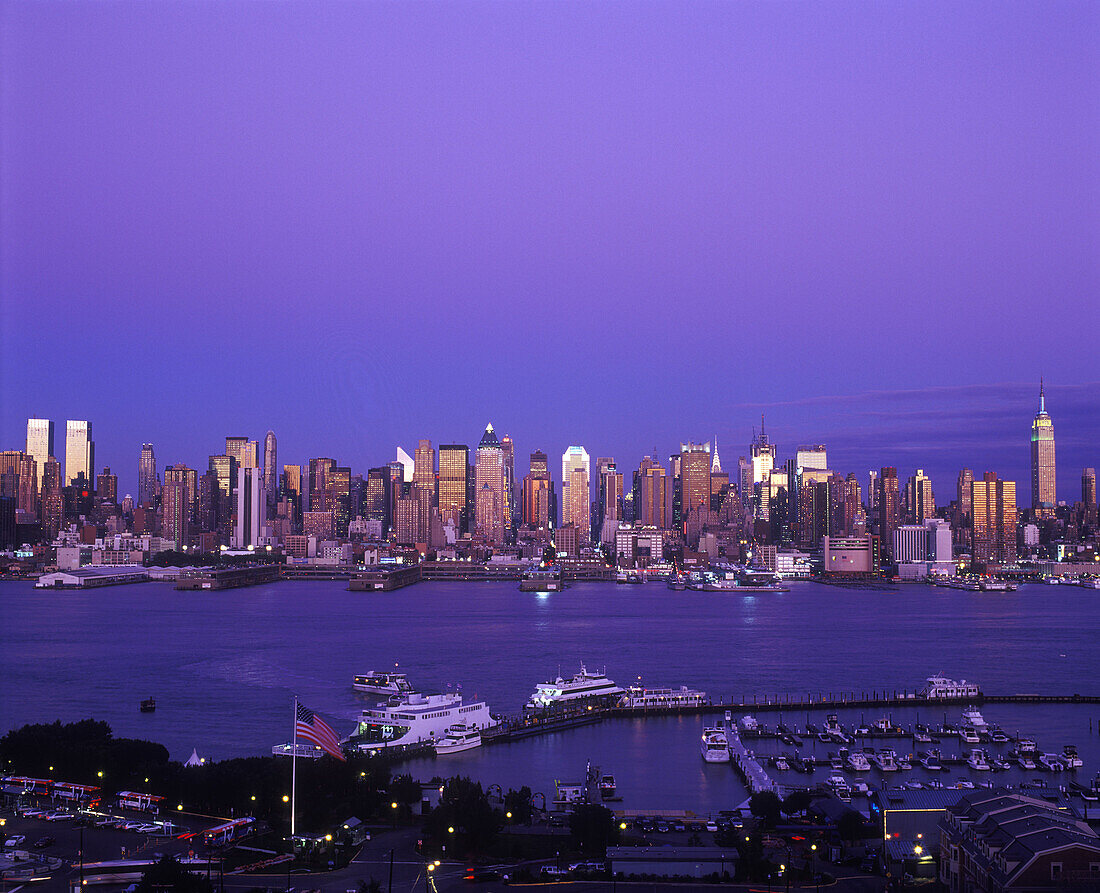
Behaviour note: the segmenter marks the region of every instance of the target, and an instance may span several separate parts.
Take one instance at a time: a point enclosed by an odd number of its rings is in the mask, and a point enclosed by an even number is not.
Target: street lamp
[[[817,873],[816,868],[816,858],[817,844],[813,843],[810,848],[811,850],[811,871],[814,876],[816,883],[816,890],[820,892],[820,877]]]
[[[398,803],[394,800],[391,804],[391,811],[393,827],[393,830],[396,830],[396,824]]]

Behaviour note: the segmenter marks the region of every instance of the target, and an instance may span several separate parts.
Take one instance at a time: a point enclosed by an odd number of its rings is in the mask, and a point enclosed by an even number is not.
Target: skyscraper
[[[985,472],[982,481],[974,481],[971,486],[972,498],[971,554],[974,564],[1004,563],[1016,559],[1017,523],[1016,482],[1000,480],[994,472]]]
[[[935,504],[931,480],[924,475],[923,469],[917,469],[915,475],[911,476],[907,482],[905,503],[907,520],[910,524],[917,525],[923,524],[924,520],[931,518],[935,515]]]
[[[245,467],[242,462],[242,457],[246,449],[248,442],[248,438],[243,436],[227,436],[225,439],[225,454],[233,458],[237,468]],[[235,477],[231,487],[235,488],[236,480]]]
[[[581,446],[573,445],[566,450],[562,457],[562,525],[574,524],[580,542],[585,543],[589,542],[590,519],[589,514],[590,491],[589,486],[590,464],[589,453]]]
[[[36,464],[36,474],[39,482],[44,481],[45,465],[49,458],[54,455],[54,423],[50,420],[32,418],[28,420],[25,453],[33,458]]]
[[[504,543],[506,526],[506,475],[504,450],[492,427],[489,423],[477,448],[475,464],[475,533],[489,543],[500,545]]]
[[[469,523],[468,510],[469,472],[469,447],[463,444],[446,444],[439,447],[439,455],[438,505],[442,522],[452,521],[457,532],[468,532]]]
[[[1055,442],[1052,420],[1045,408],[1045,398],[1043,385],[1041,380],[1038,410],[1033,420],[1031,434],[1031,486],[1032,508],[1038,516],[1053,516],[1056,503]]]
[[[767,521],[769,517],[769,494],[767,484],[771,471],[775,467],[776,451],[776,446],[770,442],[765,432],[763,415],[762,413],[760,433],[754,437],[750,449],[752,468],[752,482],[754,491],[759,490],[759,495],[756,501],[756,517]]]
[[[681,506],[682,518],[685,523],[692,511],[700,508],[709,510],[711,503],[711,475],[712,463],[709,444],[690,443],[681,443],[680,464],[681,492]]]
[[[66,485],[81,474],[91,487],[94,464],[94,442],[92,438],[92,426],[89,421],[77,420],[67,420],[66,427],[65,481]]]
[[[184,488],[184,496],[188,518],[189,520],[194,518],[197,512],[198,480],[197,471],[181,463],[166,467],[164,475],[164,482],[166,486],[170,482],[181,483]],[[178,545],[186,544],[186,538],[179,541]]]
[[[429,542],[432,521],[435,513],[437,483],[435,465],[435,451],[429,439],[421,439],[415,452],[414,469],[411,496],[416,499],[418,507],[416,521],[416,543],[425,543]]]
[[[828,469],[827,452],[825,445],[819,444],[816,445],[802,445],[797,448],[795,462],[796,467],[820,469]]]
[[[165,482],[162,492],[162,519],[161,534],[164,538],[172,541],[175,549],[179,550],[183,546],[188,544],[190,516],[189,501],[187,486],[182,478],[172,477],[166,472]]]
[[[308,507],[310,511],[320,511],[333,510],[335,506],[329,505],[327,479],[330,471],[336,467],[335,459],[324,457],[310,458],[308,477]]]
[[[643,526],[651,526],[661,530],[668,530],[671,525],[670,509],[671,497],[669,493],[668,479],[664,468],[650,456],[645,456],[641,462],[638,469],[634,474],[634,506],[636,523]]]
[[[505,473],[505,528],[510,532],[515,524],[517,516],[516,501],[515,456],[514,441],[510,435],[506,434],[501,438],[501,446],[503,454]]]
[[[538,529],[550,529],[556,519],[552,510],[552,484],[549,473],[547,456],[545,452],[535,450],[530,457],[530,470],[523,483],[522,517],[525,525]]]
[[[1083,470],[1082,477],[1082,501],[1087,511],[1097,508],[1096,472],[1094,468],[1088,467]]]
[[[143,443],[139,459],[138,490],[138,504],[142,506],[149,506],[153,505],[156,493],[157,477],[157,468],[154,450],[151,443]]]
[[[277,459],[277,440],[273,431],[269,429],[265,436],[263,464],[264,476],[264,484],[266,500],[266,516],[269,520],[275,516],[278,499],[278,489],[279,477]]]
[[[617,471],[616,461],[608,456],[597,459],[598,478],[597,529],[600,541],[605,544],[614,544],[615,532],[622,517],[623,487],[623,475]]]
[[[254,547],[259,545],[262,535],[262,505],[263,499],[262,470],[254,466],[237,468],[237,504],[236,523],[233,533],[233,545],[238,548]]]
[[[900,523],[900,510],[899,487],[896,467],[882,467],[877,482],[878,497],[877,501],[878,517],[878,533],[884,552],[888,547],[892,548],[892,531]]]

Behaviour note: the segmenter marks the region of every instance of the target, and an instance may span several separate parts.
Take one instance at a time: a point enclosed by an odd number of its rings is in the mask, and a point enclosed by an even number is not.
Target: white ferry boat
[[[435,750],[437,755],[456,753],[472,749],[481,746],[482,742],[480,732],[476,727],[462,723],[457,723],[449,727],[440,740],[435,743]]]
[[[369,753],[391,747],[437,742],[443,738],[451,726],[461,723],[479,731],[497,725],[485,702],[466,702],[460,693],[434,694],[412,693],[406,697],[363,709],[355,731],[348,742],[363,752]]]
[[[962,680],[956,681],[940,675],[927,677],[925,686],[919,693],[920,697],[930,699],[949,699],[976,698],[982,696],[978,684]]]
[[[705,762],[711,763],[722,762],[729,762],[729,751],[727,735],[725,729],[718,728],[703,729],[700,745],[701,754]]]
[[[563,679],[560,675],[552,682],[538,684],[535,691],[528,700],[526,708],[530,710],[544,710],[565,705],[580,706],[586,702],[613,704],[617,702],[625,692],[622,688],[607,678],[604,672],[589,672],[582,663],[579,672],[570,680]]]
[[[408,681],[405,673],[380,673],[372,671],[365,674],[355,675],[352,688],[361,692],[380,695],[384,697],[411,695],[415,690]]]
[[[629,686],[618,705],[622,707],[649,709],[671,709],[702,706],[708,703],[708,698],[705,692],[694,690],[684,686],[675,689],[669,688],[644,688],[640,686]]]

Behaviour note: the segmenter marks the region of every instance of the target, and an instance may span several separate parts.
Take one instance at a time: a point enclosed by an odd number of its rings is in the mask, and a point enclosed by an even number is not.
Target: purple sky
[[[277,432],[283,463],[329,454],[361,471],[421,438],[476,443],[487,420],[515,437],[522,471],[532,448],[558,455],[572,441],[632,469],[642,454],[717,435],[727,466],[744,452],[762,407],[783,456],[798,442],[826,441],[840,472],[896,464],[904,475],[925,466],[945,502],[961,464],[1027,481],[1028,427],[1042,373],[1058,437],[1060,498],[1076,498],[1081,466],[1100,465],[1100,77],[1100,3],[668,3],[0,3],[0,447],[20,447],[28,415],[93,420],[98,455],[133,493],[140,442],[151,439],[160,461],[203,466],[227,434]]]

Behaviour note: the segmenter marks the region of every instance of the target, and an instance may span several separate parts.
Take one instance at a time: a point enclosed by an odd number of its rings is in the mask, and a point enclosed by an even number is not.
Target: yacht
[[[979,771],[990,771],[990,766],[983,751],[978,748],[974,748],[970,753],[967,759],[967,763],[970,768]]]
[[[943,767],[937,755],[930,753],[923,755],[920,761],[922,767],[929,771],[941,771]]]
[[[435,744],[435,751],[437,755],[456,753],[472,749],[481,746],[482,742],[480,732],[476,727],[462,723],[457,723],[450,726],[439,740]]]
[[[372,671],[365,674],[355,675],[352,688],[357,691],[389,697],[394,696],[403,696],[413,693],[414,689],[408,681],[405,673],[380,673]]]
[[[1037,750],[1036,740],[1024,737],[1021,737],[1017,739],[1016,750],[1017,754],[1035,754]]]
[[[964,778],[956,781],[954,787],[958,789],[972,790],[976,788],[973,781]]]
[[[897,763],[898,769],[904,771],[909,771],[913,768],[910,756],[902,756],[898,758]]]
[[[989,759],[991,769],[995,771],[1005,771],[1011,768],[1010,764],[1000,755],[995,755]]]
[[[1037,769],[1036,764],[1030,753],[1022,752],[1017,755],[1017,761],[1023,770],[1031,771]]]
[[[1080,768],[1084,765],[1080,757],[1079,758],[1077,747],[1073,745],[1065,745],[1063,749],[1063,753],[1060,758],[1066,768],[1071,770]]]
[[[727,734],[725,730],[721,728],[703,729],[700,745],[701,754],[705,762],[711,763],[718,762],[730,762]]]
[[[525,709],[539,711],[567,705],[577,707],[587,704],[614,705],[624,693],[624,689],[609,680],[604,672],[589,672],[582,663],[579,672],[568,681],[559,675],[553,682],[539,683],[528,701]]]
[[[956,681],[940,675],[935,675],[926,678],[926,685],[919,693],[919,697],[930,699],[951,699],[974,698],[980,697],[981,693],[977,684],[969,683],[965,680]]]
[[[848,761],[849,768],[853,771],[858,772],[863,772],[870,771],[871,767],[870,763],[865,754],[857,751],[849,754]]]
[[[460,723],[479,731],[497,725],[486,704],[480,701],[465,701],[461,693],[425,694],[413,692],[405,697],[391,698],[389,702],[363,710],[355,730],[347,742],[364,753],[372,753],[389,748],[420,744],[434,744],[442,739],[453,725]]]
[[[742,730],[749,732],[754,732],[759,731],[759,723],[755,717],[751,715],[746,715],[740,721]]]
[[[877,752],[871,758],[880,771],[887,772],[897,771],[898,767],[896,761],[894,751],[885,749]]]
[[[961,740],[966,744],[976,744],[980,743],[980,737],[975,727],[969,726],[963,726],[959,733]]]
[[[609,774],[602,775],[598,783],[598,790],[600,795],[603,800],[610,800],[615,799],[616,793],[616,781],[614,776]]]
[[[851,800],[851,789],[846,779],[842,776],[838,775],[834,775],[829,778],[827,782],[828,787],[832,789],[837,798],[846,802]]]
[[[847,744],[851,743],[851,739],[844,731],[840,723],[836,714],[828,714],[823,729],[823,733],[827,736],[826,740],[833,740],[843,744]]]
[[[962,712],[962,720],[964,726],[970,726],[979,732],[983,732],[988,729],[988,725],[977,708],[973,706],[970,706]]]
[[[920,729],[916,729],[913,734],[914,742],[924,744],[932,743],[932,737],[925,731]]]
[[[675,689],[669,688],[644,688],[640,686],[630,686],[619,702],[619,706],[642,709],[672,709],[703,706],[709,701],[706,693],[683,686]]]
[[[783,754],[778,756],[773,759],[773,763],[776,770],[782,771],[786,771],[790,769],[790,766],[787,755]]]
[[[1061,771],[1065,768],[1065,765],[1057,754],[1044,753],[1038,758],[1039,767],[1045,770],[1054,772]]]
[[[999,727],[994,727],[990,732],[990,738],[991,742],[999,744],[1007,743],[1009,739],[1008,735]]]

